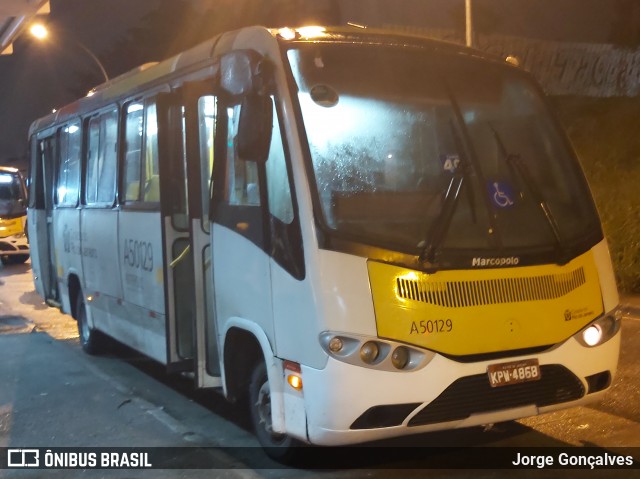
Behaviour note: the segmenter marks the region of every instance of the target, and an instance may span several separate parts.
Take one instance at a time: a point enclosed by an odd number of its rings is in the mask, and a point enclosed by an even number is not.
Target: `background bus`
[[[455,45],[358,29],[317,28],[272,30],[255,27],[224,34],[162,63],[145,66],[99,87],[91,95],[33,123],[30,134],[32,157],[29,221],[34,279],[38,293],[77,319],[83,349],[96,353],[105,333],[167,365],[168,370],[192,373],[196,386],[221,389],[228,399],[248,401],[258,439],[275,455],[288,452],[295,441],[334,445],[514,419],[597,400],[610,386],[616,370],[620,340],[618,298],[608,250],[591,196],[574,154],[549,110],[539,87],[527,73],[507,63]]]
[[[24,263],[29,257],[29,245],[26,233],[27,205],[27,198],[24,180],[19,170],[9,167],[0,167],[0,258],[3,264]]]

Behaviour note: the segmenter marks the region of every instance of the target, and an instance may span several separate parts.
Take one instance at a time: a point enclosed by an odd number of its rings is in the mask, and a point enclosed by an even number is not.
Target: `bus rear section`
[[[26,219],[27,215],[26,191],[23,178],[18,169],[6,167],[0,167],[0,258],[3,264],[24,263],[29,257],[29,245],[26,233]]]

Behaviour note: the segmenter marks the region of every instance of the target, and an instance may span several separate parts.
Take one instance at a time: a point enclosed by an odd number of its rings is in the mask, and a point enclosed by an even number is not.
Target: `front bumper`
[[[30,254],[29,244],[26,235],[22,234],[18,234],[2,238],[0,238],[0,256],[25,255]]]
[[[619,331],[611,340],[596,348],[584,348],[573,338],[550,350],[532,355],[471,363],[459,363],[437,354],[425,368],[412,372],[388,372],[354,366],[330,358],[325,369],[319,370],[303,367],[302,371],[308,436],[310,442],[320,445],[342,445],[439,430],[459,428],[512,420],[597,401],[610,385],[617,367],[620,339]],[[531,358],[539,359],[542,380],[495,388],[488,386],[487,365]]]

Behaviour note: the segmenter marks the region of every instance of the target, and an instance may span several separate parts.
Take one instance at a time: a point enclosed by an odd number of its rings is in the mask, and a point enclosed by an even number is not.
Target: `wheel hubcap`
[[[81,329],[82,341],[86,344],[89,340],[90,335],[90,331],[89,327],[87,323],[86,313],[84,309],[84,305],[83,307],[82,305],[80,313],[79,318]]]
[[[273,431],[269,382],[266,380],[259,389],[258,394],[257,401],[255,405],[257,413],[259,425],[263,428],[266,433],[270,435],[273,445],[281,445],[286,441],[287,436]]]
[[[259,422],[268,434],[273,434],[271,414],[271,408],[269,384],[267,380],[261,387],[258,393],[258,399],[256,405]]]

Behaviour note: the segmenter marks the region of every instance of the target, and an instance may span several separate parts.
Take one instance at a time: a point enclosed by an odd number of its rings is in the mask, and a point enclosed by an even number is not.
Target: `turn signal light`
[[[294,389],[299,391],[302,390],[302,379],[297,375],[292,374],[288,375],[287,380],[290,386]]]
[[[287,376],[287,381],[290,386],[297,391],[301,391],[303,386],[301,376],[301,369],[300,364],[292,361],[285,360],[283,364],[284,371]]]

